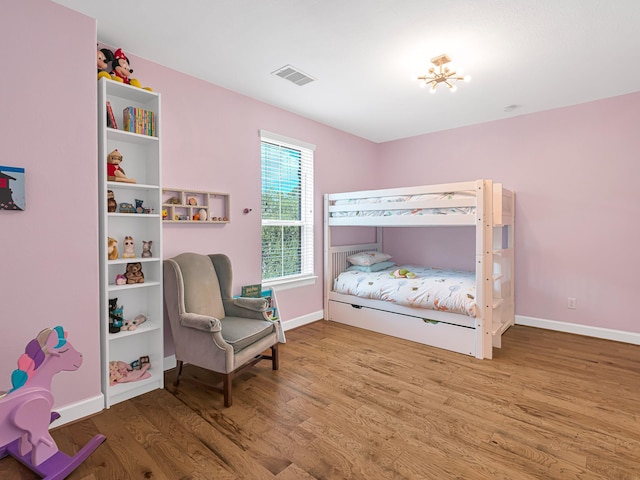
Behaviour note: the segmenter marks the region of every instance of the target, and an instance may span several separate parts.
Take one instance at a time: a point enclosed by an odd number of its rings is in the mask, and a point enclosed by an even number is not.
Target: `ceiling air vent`
[[[276,75],[293,83],[299,86],[305,85],[315,80],[315,79],[304,73],[294,67],[290,65],[287,65],[271,73]]]

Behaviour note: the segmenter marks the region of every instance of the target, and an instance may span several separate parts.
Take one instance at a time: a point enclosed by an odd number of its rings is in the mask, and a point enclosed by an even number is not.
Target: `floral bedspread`
[[[378,272],[370,273],[355,271],[346,271],[340,274],[334,281],[334,292],[366,298],[386,301],[410,307],[423,308],[467,315],[471,317],[476,317],[476,306],[475,301],[476,291],[475,272],[453,271],[409,265],[402,265]],[[391,273],[400,268],[415,273],[416,278],[395,278]]]

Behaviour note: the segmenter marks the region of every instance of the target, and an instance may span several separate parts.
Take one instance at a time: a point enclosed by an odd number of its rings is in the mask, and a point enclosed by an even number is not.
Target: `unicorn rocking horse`
[[[0,459],[10,455],[38,474],[46,480],[61,480],[65,478],[87,458],[106,438],[102,435],[96,435],[74,456],[70,457],[59,451],[55,442],[49,433],[49,424],[60,416],[52,410],[54,400],[50,390],[53,376],[61,371],[76,371],[82,363],[82,355],[66,339],[66,333],[61,326],[50,329],[45,329],[25,346],[25,352],[18,360],[18,368],[12,374],[11,379],[13,388],[8,392],[0,396]]]

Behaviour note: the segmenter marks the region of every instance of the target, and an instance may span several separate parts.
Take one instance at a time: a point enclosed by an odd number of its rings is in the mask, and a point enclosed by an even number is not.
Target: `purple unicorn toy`
[[[45,329],[25,346],[25,352],[18,360],[18,368],[11,374],[12,389],[0,397],[0,459],[10,455],[47,480],[62,480],[85,460],[106,438],[102,435],[97,435],[74,456],[70,457],[59,451],[55,442],[49,433],[49,424],[60,416],[52,410],[54,400],[50,390],[53,376],[61,371],[76,371],[82,363],[82,355],[66,340],[66,333],[61,326],[50,329]]]

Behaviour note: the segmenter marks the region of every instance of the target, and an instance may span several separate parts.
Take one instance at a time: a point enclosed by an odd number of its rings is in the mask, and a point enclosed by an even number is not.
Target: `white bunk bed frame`
[[[515,193],[490,180],[475,181],[412,187],[330,194],[324,194],[324,239],[325,319],[481,358],[493,358],[493,347],[501,347],[501,336],[514,322],[514,227]],[[359,298],[333,291],[334,279],[349,266],[347,259],[349,255],[365,251],[383,251],[382,227],[433,227],[438,226],[475,226],[476,290],[476,317],[431,310],[407,307],[384,301]],[[376,228],[376,243],[339,246],[332,246],[331,229],[340,226],[368,226]],[[335,200],[360,199],[400,195],[441,194],[460,191],[475,191],[475,196],[467,198],[335,205]],[[439,214],[384,216],[331,216],[335,212],[374,211],[400,209],[449,208],[474,207],[474,214]]]

